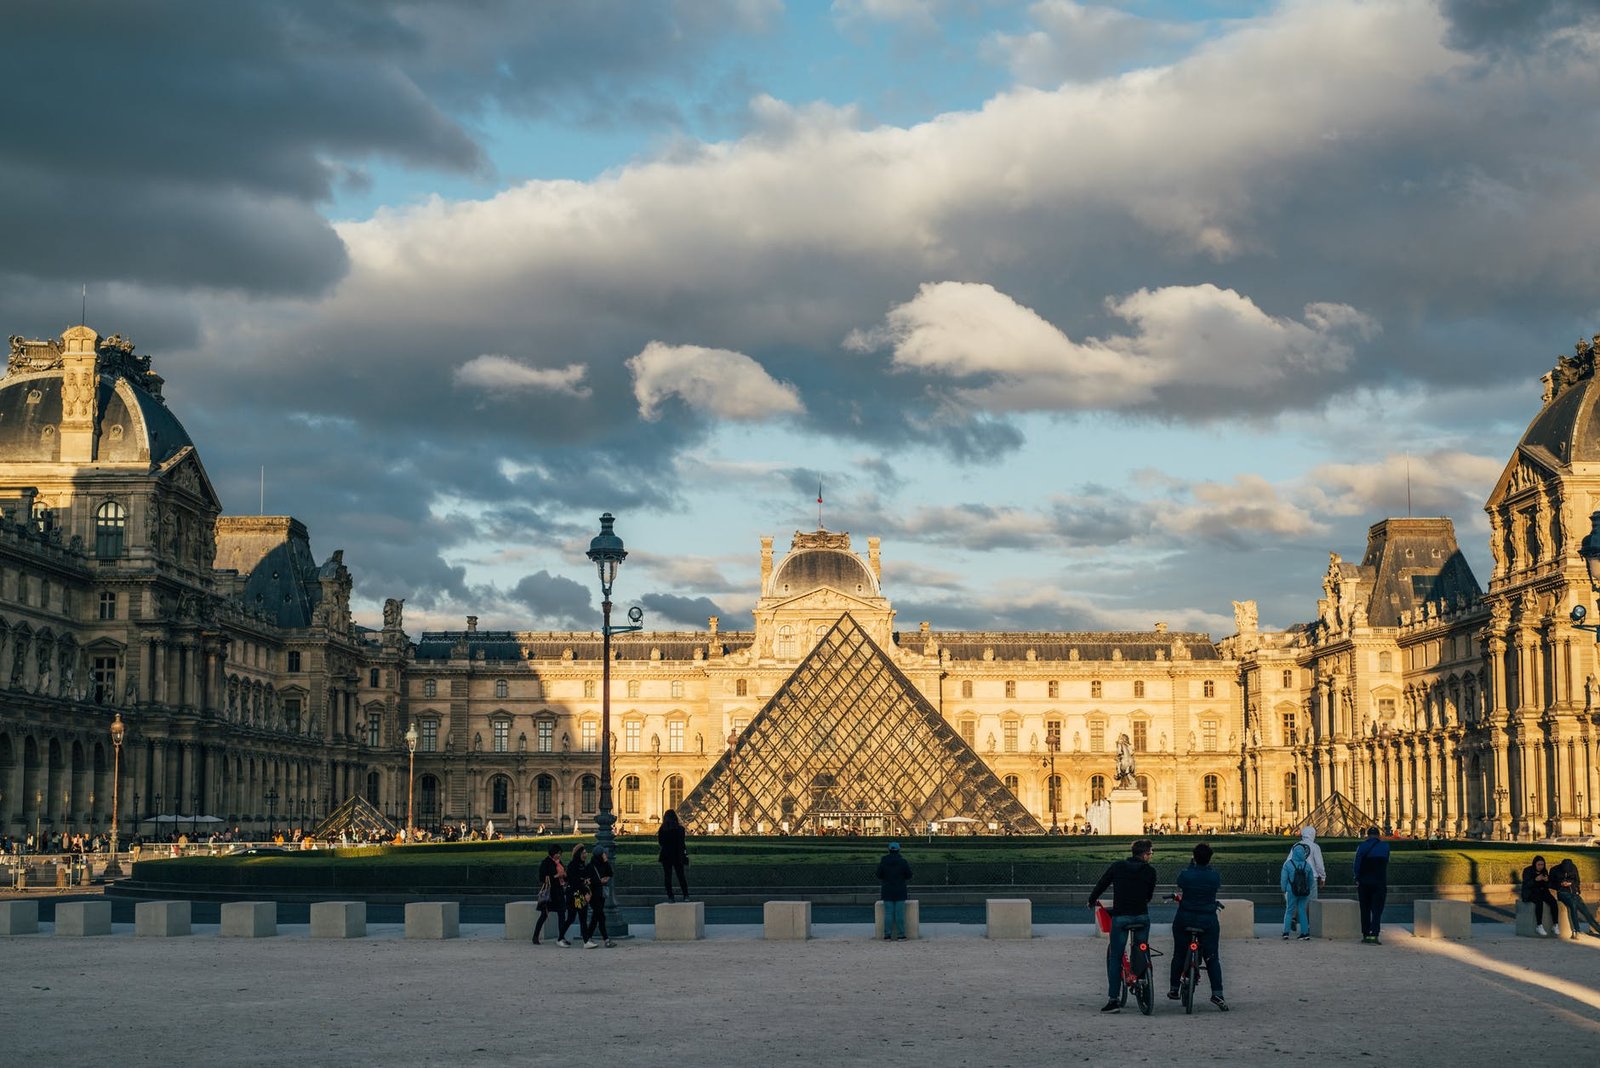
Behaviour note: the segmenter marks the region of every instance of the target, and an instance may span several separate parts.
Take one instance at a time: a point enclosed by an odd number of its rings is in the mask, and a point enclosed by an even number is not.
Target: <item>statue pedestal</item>
[[[1111,791],[1106,798],[1110,808],[1109,826],[1106,832],[1113,836],[1125,836],[1138,837],[1143,834],[1144,826],[1143,808],[1144,804],[1144,794],[1136,788],[1118,788]]]

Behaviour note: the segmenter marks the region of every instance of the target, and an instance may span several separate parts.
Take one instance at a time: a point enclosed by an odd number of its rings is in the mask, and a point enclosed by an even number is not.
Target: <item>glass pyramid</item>
[[[699,832],[733,826],[742,833],[846,833],[896,835],[927,830],[929,823],[951,820],[976,830],[1039,834],[1044,828],[847,613],[827,633],[678,808],[680,819]]]

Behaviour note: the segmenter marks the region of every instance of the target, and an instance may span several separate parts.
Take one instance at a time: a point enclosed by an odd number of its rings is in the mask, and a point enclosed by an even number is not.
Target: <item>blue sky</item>
[[[253,512],[264,465],[268,508],[305,519],[320,557],[344,547],[366,623],[386,596],[406,597],[409,626],[589,627],[597,609],[583,549],[604,509],[635,553],[617,589],[663,629],[746,622],[756,593],[758,538],[813,527],[819,477],[828,527],[882,538],[887,590],[907,627],[1138,628],[1158,621],[1225,634],[1233,600],[1257,599],[1268,626],[1312,618],[1329,550],[1359,557],[1371,522],[1411,510],[1451,516],[1481,582],[1488,574],[1482,502],[1539,402],[1538,377],[1575,338],[1600,328],[1592,107],[1600,81],[1600,20],[1579,0],[1287,0],[1281,3],[952,0],[596,0],[588,4],[434,3],[23,3],[0,12],[0,27],[25,55],[74,48],[82,78],[23,80],[0,103],[0,115],[26,150],[0,162],[0,216],[20,253],[0,269],[0,313],[10,334],[51,335],[75,320],[79,285],[90,285],[90,326],[130,336],[152,356],[230,511]]]

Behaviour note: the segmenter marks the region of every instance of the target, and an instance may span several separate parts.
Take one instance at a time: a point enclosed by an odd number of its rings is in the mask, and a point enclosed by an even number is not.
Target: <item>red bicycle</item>
[[[1142,1014],[1152,1015],[1155,995],[1151,959],[1164,954],[1148,945],[1149,923],[1129,925],[1126,930],[1135,949],[1132,954],[1125,946],[1121,966],[1122,978],[1120,998],[1120,1004],[1125,1007],[1131,992]],[[1098,906],[1097,921],[1108,934],[1110,930],[1109,915],[1103,906]]]

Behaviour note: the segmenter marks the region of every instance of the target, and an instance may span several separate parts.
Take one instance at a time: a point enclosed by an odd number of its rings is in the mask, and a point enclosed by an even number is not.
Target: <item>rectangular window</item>
[[[975,722],[971,720],[964,720],[960,722],[959,729],[960,735],[963,741],[970,747],[975,746]]]
[[[1006,698],[1013,699],[1017,696],[1017,683],[1013,680],[1006,680],[1004,684],[1004,693]]]
[[[433,698],[437,696],[437,680],[431,678],[423,681],[423,696],[427,698]]]
[[[381,671],[377,668],[372,668],[369,672],[369,688],[379,688],[381,685]]]
[[[591,720],[581,723],[581,747],[583,752],[597,752],[599,748],[598,737],[598,724]]]
[[[1294,711],[1285,711],[1282,715],[1283,745],[1292,745],[1297,743],[1296,720],[1296,715]]]
[[[287,654],[287,671],[291,673],[299,673],[302,669],[302,655],[300,651],[291,650]]]
[[[1212,680],[1205,680],[1203,683],[1203,696],[1207,698],[1214,698],[1216,695],[1216,683]]]
[[[964,699],[971,699],[973,696],[973,682],[970,680],[963,680],[961,684],[961,697]]]
[[[1396,708],[1396,703],[1394,698],[1382,698],[1377,701],[1379,716],[1385,719],[1389,719],[1394,716]]]
[[[116,698],[117,661],[115,657],[96,657],[93,661],[92,674],[93,672],[94,699],[97,704],[105,704],[113,702]]]
[[[675,699],[682,699],[685,695],[685,689],[684,682],[680,680],[673,680],[670,684],[670,696]]]
[[[427,753],[437,752],[438,732],[439,723],[433,719],[422,722],[421,729],[420,751]]]
[[[115,620],[117,616],[117,594],[113,592],[102,592],[99,596],[99,611],[98,618],[102,620]]]
[[[1092,699],[1099,699],[1103,697],[1103,685],[1101,680],[1092,680],[1090,684],[1090,695]]]
[[[1102,721],[1090,722],[1089,728],[1090,732],[1090,752],[1105,752],[1105,725]]]
[[[495,682],[495,694],[496,698],[504,699],[509,696],[509,684],[507,679],[497,679]]]
[[[675,721],[668,724],[668,751],[672,753],[682,753],[684,749],[684,723],[680,721]]]
[[[1061,742],[1062,722],[1057,719],[1051,719],[1046,722],[1046,746],[1049,751],[1059,751]]]
[[[626,692],[628,698],[638,698],[640,695],[640,682],[636,680],[629,680],[626,684]]]
[[[285,698],[283,704],[286,721],[290,730],[296,732],[300,730],[301,706],[300,698]]]
[[[1202,746],[1205,752],[1217,752],[1218,742],[1218,725],[1216,721],[1208,720],[1202,723]]]
[[[742,734],[748,725],[748,721],[742,718],[732,720],[732,728],[737,734]]]
[[[509,735],[511,725],[509,721],[501,720],[493,722],[493,752],[504,753],[509,751]]]
[[[743,697],[748,695],[748,680],[741,678],[734,681],[734,690],[735,696]]]
[[[1135,721],[1132,725],[1132,745],[1135,752],[1142,753],[1148,751],[1148,724],[1141,721]]]
[[[640,751],[642,736],[642,721],[628,721],[624,726],[624,752],[635,753]]]
[[[1142,680],[1135,680],[1133,684],[1133,694],[1134,698],[1145,698],[1145,682]]]
[[[381,713],[372,712],[368,714],[367,727],[367,743],[369,747],[376,747],[380,745],[382,721]]]
[[[1047,683],[1047,694],[1048,698],[1053,699],[1059,698],[1059,681],[1052,680]]]
[[[538,721],[536,725],[537,751],[543,753],[549,753],[553,752],[554,721],[546,719]]]
[[[1004,751],[1008,753],[1014,753],[1018,751],[1018,743],[1019,725],[1015,722],[1006,722],[1003,727],[1004,739]]]
[[[595,680],[590,679],[583,682],[583,697],[589,699],[595,698],[596,694],[597,684]]]

